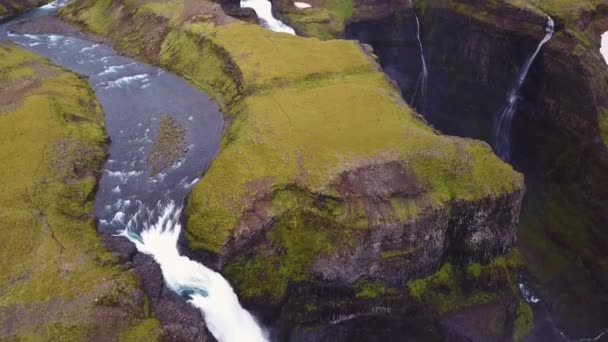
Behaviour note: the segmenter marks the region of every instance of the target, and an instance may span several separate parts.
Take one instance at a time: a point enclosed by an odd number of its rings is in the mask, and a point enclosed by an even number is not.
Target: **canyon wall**
[[[345,36],[358,39],[373,46],[383,68],[399,85],[406,99],[411,99],[421,69],[414,27],[410,18],[417,14],[421,21],[423,46],[429,69],[428,91],[425,99],[417,98],[413,104],[433,126],[446,133],[479,138],[493,143],[492,133],[497,115],[503,107],[521,69],[544,35],[547,13],[556,21],[556,32],[537,57],[520,94],[520,103],[515,115],[511,136],[513,153],[511,163],[526,175],[527,194],[524,200],[522,223],[519,235],[519,248],[525,256],[527,267],[558,326],[575,336],[588,336],[600,331],[607,323],[599,314],[606,303],[597,300],[606,290],[605,254],[601,251],[608,241],[605,227],[608,210],[608,192],[606,135],[607,65],[599,53],[600,35],[608,28],[604,18],[608,4],[601,1],[571,3],[546,2],[535,9],[509,0],[490,4],[463,0],[459,1],[415,2],[414,8],[396,8],[390,15],[361,20],[353,16],[345,30]]]

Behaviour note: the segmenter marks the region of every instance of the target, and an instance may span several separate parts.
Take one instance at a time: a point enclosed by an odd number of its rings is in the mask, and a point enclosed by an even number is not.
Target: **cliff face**
[[[31,9],[45,4],[51,2],[48,0],[21,0],[17,1],[13,0],[0,0],[0,22],[4,20],[23,13]]]
[[[519,247],[526,257],[527,267],[540,286],[538,290],[553,314],[557,325],[575,336],[591,335],[607,324],[599,314],[605,304],[597,300],[606,290],[604,246],[608,243],[606,229],[608,188],[605,135],[606,101],[608,96],[606,64],[599,53],[599,37],[607,28],[604,17],[608,4],[598,1],[570,3],[547,1],[535,9],[512,1],[489,3],[464,1],[415,2],[415,8],[397,8],[386,17],[359,20],[353,17],[345,30],[346,36],[358,39],[373,46],[383,68],[399,85],[406,99],[414,99],[413,105],[436,127],[445,133],[479,138],[491,142],[494,122],[524,62],[529,58],[544,34],[547,12],[556,22],[556,32],[538,56],[521,91],[521,101],[514,118],[512,131],[513,165],[525,174],[528,190],[524,203]],[[415,96],[415,86],[421,71],[420,52],[415,35],[416,28],[411,19],[415,10],[421,22],[421,36],[429,70],[428,88],[425,98]]]
[[[332,321],[355,313],[367,321],[378,320],[378,326],[392,324],[391,309],[400,317],[422,315],[429,326],[437,323],[411,300],[410,281],[427,276],[432,277],[414,287],[420,299],[451,308],[490,302],[500,295],[515,298],[508,277],[514,265],[487,263],[490,259],[507,252],[514,244],[521,200],[524,192],[523,177],[495,157],[486,143],[440,135],[428,127],[403,101],[398,92],[356,43],[336,40],[325,42],[271,32],[226,16],[216,4],[199,1],[177,1],[158,6],[158,2],[104,2],[80,0],[64,8],[61,15],[111,39],[117,48],[175,71],[212,95],[224,107],[228,125],[220,154],[190,197],[187,210],[187,236],[194,255],[207,264],[222,270],[244,302],[258,309],[266,322],[276,322],[276,334],[296,336],[331,336]],[[482,281],[470,280],[475,285],[463,290],[463,282],[443,283],[444,275],[432,276],[445,262],[454,262],[454,277],[466,278],[463,261],[480,260],[478,276],[496,274],[506,286],[496,293],[482,287]],[[450,298],[438,298],[429,294],[434,287],[449,287]],[[341,324],[342,338],[359,330],[351,321]],[[473,304],[464,293],[478,287],[481,294]],[[409,303],[401,308],[389,303]]]

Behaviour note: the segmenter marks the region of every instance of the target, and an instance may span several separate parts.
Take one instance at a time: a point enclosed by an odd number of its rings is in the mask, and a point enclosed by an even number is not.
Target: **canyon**
[[[180,76],[191,84],[178,94],[194,99],[209,96],[206,105],[194,105],[183,113],[170,106],[177,149],[206,140],[204,152],[187,149],[181,155],[199,166],[169,166],[181,156],[172,152],[159,172],[170,176],[148,191],[136,184],[155,178],[144,165],[131,171],[111,169],[115,151],[141,151],[143,162],[156,133],[152,122],[150,135],[134,121],[160,111],[162,97],[148,103],[159,107],[138,111],[105,103],[93,76],[90,80],[104,109],[107,127],[100,121],[94,126],[112,139],[95,143],[110,152],[102,168],[103,154],[96,152],[84,198],[76,205],[97,220],[98,237],[89,237],[108,259],[92,268],[132,277],[122,283],[115,305],[95,304],[100,299],[85,290],[92,317],[111,306],[114,320],[67,329],[50,319],[39,326],[21,323],[24,305],[38,305],[48,311],[48,301],[0,292],[1,336],[56,336],[69,330],[75,339],[89,339],[112,326],[116,335],[171,340],[240,340],[220,331],[249,331],[241,339],[256,336],[258,321],[265,339],[314,341],[379,340],[551,340],[600,337],[605,328],[605,261],[607,197],[606,105],[608,68],[600,53],[600,35],[608,29],[608,4],[591,0],[573,10],[550,0],[538,6],[514,1],[482,2],[470,0],[412,1],[310,2],[306,6],[284,1],[263,4],[185,0],[173,1],[73,0],[54,15],[20,19],[7,26],[9,40],[42,54],[31,35],[52,34],[91,41],[92,52],[113,49],[130,60],[119,65],[146,62],[146,68],[160,67],[157,78]],[[506,102],[510,114],[510,153],[501,160],[493,153],[495,123]],[[150,209],[142,222],[135,211],[103,213],[132,184],[133,195]],[[117,135],[123,126],[141,130],[149,140],[138,150]],[[162,81],[129,74],[122,85],[143,90]],[[14,73],[0,92],[31,81],[28,71]],[[242,309],[225,311],[214,324],[211,305],[217,308],[227,304],[252,312],[253,320]],[[215,111],[223,124],[198,125],[198,117]],[[27,285],[15,272],[5,277],[15,291]],[[170,271],[182,269],[201,275],[195,286],[182,275]],[[1,43],[7,56],[28,53],[8,43]],[[13,121],[20,104],[11,103],[2,108]],[[164,202],[165,196],[187,202],[182,210]],[[125,183],[110,183],[120,170],[129,180]]]

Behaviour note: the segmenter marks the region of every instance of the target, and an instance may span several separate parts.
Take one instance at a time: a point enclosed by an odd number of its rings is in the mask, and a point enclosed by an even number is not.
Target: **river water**
[[[229,284],[221,275],[180,254],[176,243],[182,229],[180,219],[184,202],[188,194],[218,153],[223,125],[223,119],[218,107],[207,95],[176,75],[153,66],[118,55],[110,46],[86,39],[50,34],[19,34],[9,31],[12,24],[50,13],[68,1],[60,0],[34,10],[25,15],[0,25],[0,40],[9,40],[27,49],[50,59],[55,63],[80,74],[87,76],[105,113],[107,134],[110,138],[109,153],[94,201],[94,213],[98,221],[98,230],[103,233],[121,235],[135,243],[139,251],[153,256],[161,267],[165,281],[169,287],[202,311],[208,328],[218,341],[266,341],[265,333],[250,314],[242,308],[236,295]],[[185,128],[185,154],[171,166],[154,175],[147,160],[159,128],[160,116],[168,113]]]

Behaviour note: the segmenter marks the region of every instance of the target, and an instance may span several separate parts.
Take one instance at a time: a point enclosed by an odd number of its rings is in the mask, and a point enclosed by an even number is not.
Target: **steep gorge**
[[[602,330],[608,323],[601,314],[606,304],[601,299],[607,290],[605,247],[607,242],[608,178],[606,171],[608,153],[602,124],[605,120],[608,80],[606,64],[599,53],[600,36],[607,27],[604,17],[608,4],[600,2],[564,10],[550,1],[539,6],[557,20],[556,33],[539,54],[521,90],[519,107],[515,114],[511,134],[513,155],[509,162],[526,175],[527,193],[524,202],[519,238],[519,248],[525,256],[527,268],[538,284],[536,288],[554,316],[557,326],[578,337],[589,336]],[[492,143],[495,121],[524,62],[534,50],[543,35],[545,14],[536,8],[521,8],[506,1],[495,4],[484,4],[472,1],[447,1],[429,2],[417,1],[416,10],[422,23],[423,44],[429,67],[429,90],[423,103],[418,101],[412,104],[437,128],[445,133],[482,139]],[[383,68],[399,85],[407,100],[412,97],[421,66],[417,57],[418,53],[412,8],[398,7],[392,14],[366,19],[352,18],[344,34],[373,46]]]

